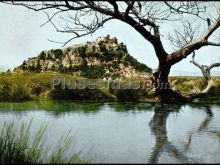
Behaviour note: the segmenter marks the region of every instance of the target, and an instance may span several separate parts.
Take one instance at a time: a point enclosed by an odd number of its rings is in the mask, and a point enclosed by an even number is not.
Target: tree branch
[[[195,63],[194,57],[195,59],[195,52],[194,50],[192,57],[192,61],[189,61],[192,63],[200,69],[202,70],[202,69],[201,65],[196,62]]]
[[[220,62],[216,63],[215,63],[209,66],[209,68],[210,70],[215,67],[220,67]]]
[[[133,8],[135,1],[130,2],[128,1],[126,2],[128,6],[127,7],[125,12],[124,17],[127,17],[131,9]]]
[[[116,1],[108,1],[114,8],[114,13],[116,14],[120,13],[119,12],[118,6]]]
[[[88,4],[90,8],[103,14],[109,15],[113,17],[115,17],[115,13],[112,11],[106,8],[104,8],[106,9],[102,8],[94,3],[94,1],[86,1],[84,2]]]
[[[201,12],[205,12],[206,10],[206,8],[203,9],[199,8],[197,3],[200,3],[198,2],[181,2],[179,6],[177,7],[175,7],[170,4],[166,1],[163,2],[169,7],[171,12],[175,12],[181,14],[187,14],[194,15],[203,20],[207,20],[205,19],[199,15]]]
[[[214,46],[220,46],[220,43],[216,43],[208,41],[207,40],[207,45]]]
[[[164,48],[162,43],[159,37],[153,35],[145,28],[139,24],[138,23],[138,22],[131,17],[129,17],[125,19],[120,19],[124,22],[130,25],[137,31],[147,40],[153,45],[154,49],[159,60],[160,61],[164,60],[168,54],[167,53]]]
[[[130,9],[132,12],[136,17],[139,21],[141,24],[142,22],[142,26],[144,26],[148,25],[154,28],[158,26],[154,23],[156,22],[150,21],[150,20],[145,18],[138,12],[136,8],[132,7],[134,6],[134,2],[136,1],[131,2],[129,1],[125,1],[125,2],[128,6],[124,15],[126,17],[128,16]]]
[[[217,20],[210,26],[207,32],[203,35],[201,39],[207,41],[208,39],[213,33],[220,25],[220,15]]]
[[[188,44],[184,47],[173,53],[168,56],[167,61],[172,65],[180,61],[184,58],[185,58],[194,51],[201,48],[201,47],[210,45],[217,46],[219,45],[217,44],[213,44],[212,42],[208,42],[208,39],[213,33],[218,27],[219,29],[220,23],[220,15],[217,20],[211,25],[207,32],[206,32],[198,39],[194,42]]]

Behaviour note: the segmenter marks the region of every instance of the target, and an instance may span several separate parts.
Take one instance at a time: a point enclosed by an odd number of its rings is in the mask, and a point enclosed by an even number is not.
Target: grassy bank
[[[127,79],[128,82],[133,82],[138,81],[141,88],[135,89],[123,89],[111,88],[105,87],[101,89],[89,89],[88,87],[84,89],[70,89],[66,87],[64,90],[61,82],[59,85],[54,86],[54,90],[51,85],[54,78],[63,81],[65,78],[65,83],[73,80],[77,80],[82,81],[86,79],[82,77],[75,77],[69,74],[64,74],[52,72],[46,72],[44,73],[40,73],[12,74],[14,73],[6,74],[0,74],[0,101],[16,101],[39,100],[85,100],[108,101],[144,101],[148,102],[154,101],[154,97],[152,94],[152,89],[148,87],[148,88],[143,89],[142,86],[145,80],[136,78],[132,79]],[[173,89],[184,95],[199,92],[206,87],[205,80],[201,77],[170,77],[169,81]],[[214,91],[211,92],[213,96],[220,94],[220,78],[215,76],[214,80],[216,87]]]
[[[30,131],[33,119],[27,125],[24,123],[20,123],[19,127],[13,122],[5,122],[3,126],[0,131],[1,131],[0,144],[0,164],[36,164],[40,163],[51,164],[57,164],[57,163],[61,164],[72,163],[70,164],[77,163],[88,163],[79,158],[79,154],[74,154],[68,158],[66,155],[67,150],[68,150],[71,143],[71,138],[68,133],[66,137],[60,139],[60,140],[53,150],[49,149],[49,146],[45,147],[44,140],[44,135],[47,127],[43,125],[41,127],[37,132],[34,138],[30,140]]]
[[[193,93],[198,93],[205,89],[206,85],[207,85],[206,82],[203,77],[190,76],[184,77],[179,76],[177,77],[170,77],[169,80],[173,89],[176,91],[180,92],[181,94],[186,95]],[[211,95],[215,96],[220,94],[220,77],[213,77],[213,80],[215,84],[215,88],[212,92],[211,90]]]
[[[84,89],[71,89],[66,86],[64,90],[62,83],[65,80],[66,83],[75,80],[80,81],[87,80],[82,77],[77,77],[67,74],[56,73],[50,72],[40,73],[13,74],[0,74],[0,101],[16,101],[39,100],[95,100],[99,101],[103,100],[107,101],[128,100],[141,100],[142,98],[146,98],[147,93],[145,89],[131,89],[119,90],[112,88],[110,89],[106,86],[100,89],[90,89],[87,87]],[[54,86],[54,90],[51,85],[53,81],[53,78],[62,82],[59,85]],[[102,79],[98,79],[94,80],[103,82]],[[134,81],[134,79],[128,81]]]

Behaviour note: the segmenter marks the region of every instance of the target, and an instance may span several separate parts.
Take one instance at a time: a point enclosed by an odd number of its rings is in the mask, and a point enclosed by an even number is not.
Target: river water
[[[61,136],[65,134],[70,130],[73,138],[73,142],[70,153],[79,152],[82,159],[88,160],[92,163],[220,163],[220,106],[215,104],[209,105],[205,105],[193,104],[181,106],[175,105],[155,105],[144,103],[136,103],[132,102],[120,103],[116,102],[112,103],[71,102],[64,101],[33,101],[21,103],[0,103],[0,124],[2,125],[4,121],[14,121],[15,123],[28,122],[33,117],[33,123],[31,129],[32,134],[36,133],[42,124],[48,125],[45,137],[47,145],[51,145],[57,143]]]

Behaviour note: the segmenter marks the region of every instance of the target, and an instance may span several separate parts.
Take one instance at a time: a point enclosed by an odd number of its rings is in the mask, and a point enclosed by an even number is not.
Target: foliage
[[[41,94],[47,91],[50,87],[50,78],[53,76],[49,74],[34,73],[31,74],[24,75],[20,74],[16,74],[0,75],[0,101],[21,101],[30,100],[35,98]]]
[[[108,50],[106,47],[106,45],[102,43],[100,43],[99,46],[101,52],[107,52]]]
[[[56,90],[52,90],[51,85],[51,80],[54,76],[54,72],[45,72],[43,73],[35,73],[17,74],[13,73],[0,75],[0,101],[16,101],[39,100],[57,100],[55,99],[62,100],[133,100],[143,100],[147,98],[153,99],[155,97],[151,93],[150,89],[145,91],[144,89],[135,90],[131,90],[109,89],[106,87],[100,90],[96,89],[96,90],[92,89],[74,90],[67,89],[63,90],[60,86],[56,86]],[[171,86],[174,90],[179,92],[184,95],[190,94],[197,91],[202,90],[206,86],[205,81],[202,77],[170,77],[169,81],[170,81]],[[104,72],[101,67],[93,66],[86,66],[83,74],[89,78],[93,78],[102,72]],[[67,82],[74,79],[83,80],[83,77],[74,77],[71,75],[66,74],[56,73],[55,77],[57,77],[61,79],[65,78]],[[220,79],[217,77],[213,78],[215,85],[215,89],[211,95],[219,96],[220,90]],[[78,70],[83,66],[74,66],[71,70]],[[118,73],[116,71],[113,75],[113,78],[116,78]],[[138,81],[145,82],[140,77]],[[126,79],[124,80],[130,81],[130,79]]]
[[[97,89],[90,89],[87,87],[84,89],[67,89],[69,88],[62,89],[61,85],[57,86],[56,87],[56,88],[50,92],[50,98],[53,100],[100,100],[113,100],[114,98],[110,94],[106,93],[101,90]]]
[[[43,50],[39,55],[39,57],[40,59],[45,60],[46,58],[46,54]]]
[[[170,77],[169,80],[172,88],[177,91],[183,94],[183,95],[187,95],[193,93],[201,92],[206,86],[207,85],[205,79],[202,77]],[[218,77],[214,77],[216,78],[213,78],[215,85],[215,89],[212,94],[212,95],[216,95],[218,93],[220,86],[220,79]]]
[[[61,49],[57,49],[53,50],[54,49],[51,50],[52,54],[54,54],[55,59],[62,59],[63,55],[63,53]]]
[[[51,53],[47,52],[47,59],[50,60],[54,60],[53,55]]]
[[[35,72],[39,73],[40,71],[41,73],[42,67],[39,60],[38,59],[35,71]]]
[[[87,57],[86,56],[86,53],[87,47],[85,46],[81,46],[77,48],[80,56],[83,58]]]
[[[80,74],[84,77],[93,79],[98,78],[102,78],[105,73],[105,71],[102,67],[95,65],[91,65],[93,66],[89,66],[85,68],[82,68],[82,74]]]
[[[119,62],[117,61],[113,61],[112,66],[114,69],[119,69]]]
[[[51,71],[56,71],[56,68],[54,64],[51,66]]]
[[[144,64],[137,61],[137,59],[133,58],[131,55],[127,54],[125,54],[122,59],[123,64],[126,66],[130,64],[132,66],[138,71],[152,72],[152,69],[148,67]]]
[[[136,101],[145,100],[143,99],[147,98],[148,94],[146,90],[147,89],[143,89],[139,88],[137,89],[129,88],[125,89],[121,88],[117,89],[116,87],[116,89],[112,89],[111,88],[110,93],[115,95],[117,99],[117,100],[122,101]],[[117,85],[116,86],[117,88]]]

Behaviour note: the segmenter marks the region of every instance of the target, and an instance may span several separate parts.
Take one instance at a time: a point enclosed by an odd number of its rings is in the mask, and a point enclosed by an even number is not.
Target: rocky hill
[[[52,71],[64,73],[81,76],[89,78],[107,78],[127,77],[146,76],[152,70],[144,64],[140,63],[128,53],[126,46],[122,43],[118,43],[117,38],[111,38],[108,34],[108,36],[96,39],[96,41],[92,42],[88,42],[84,44],[71,46],[62,50],[60,49],[54,49],[46,51],[42,51],[37,57],[31,58],[23,62],[23,64],[19,66],[14,69],[15,72],[39,72]]]

